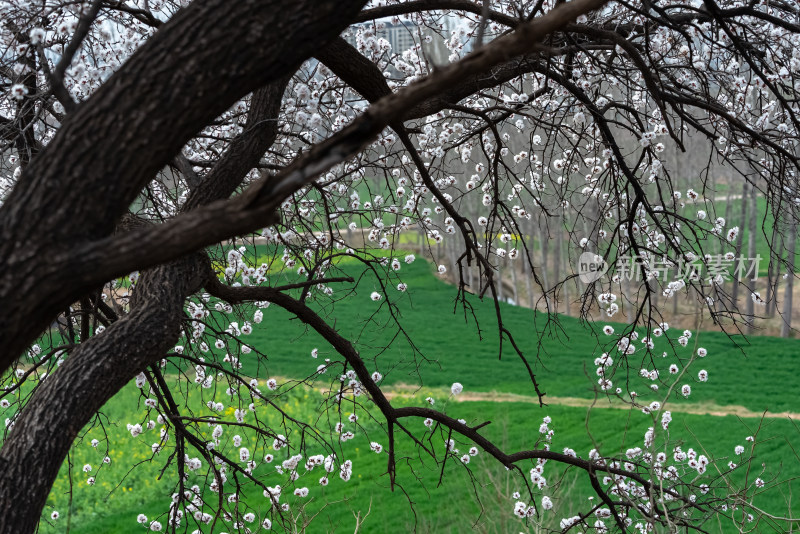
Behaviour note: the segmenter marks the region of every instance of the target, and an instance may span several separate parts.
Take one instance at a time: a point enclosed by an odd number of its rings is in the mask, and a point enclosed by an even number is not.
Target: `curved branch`
[[[506,467],[520,469],[515,464],[526,460],[537,459],[551,460],[582,469],[592,479],[597,471],[629,478],[640,484],[649,492],[663,491],[690,508],[702,510],[701,506],[692,502],[673,489],[660,489],[657,485],[632,471],[615,467],[602,462],[596,462],[544,449],[526,450],[507,454],[490,440],[481,435],[478,431],[485,423],[472,427],[436,410],[422,407],[394,407],[373,380],[361,357],[351,342],[342,336],[313,310],[305,304],[271,288],[261,287],[232,287],[221,284],[214,276],[205,282],[205,289],[214,296],[229,301],[241,300],[246,293],[246,299],[266,300],[293,314],[323,337],[349,364],[390,426],[407,417],[429,418],[471,440]],[[392,457],[388,464],[390,478],[394,478]],[[672,520],[684,524],[683,518],[673,516]]]
[[[277,175],[261,179],[240,196],[228,201],[218,201],[179,216],[164,224],[134,231],[118,236],[97,240],[75,248],[67,255],[55,256],[53,264],[68,265],[77,283],[89,284],[169,260],[209,244],[267,226],[276,220],[275,211],[286,198],[313,181],[319,174],[352,157],[379,135],[385,127],[401,119],[405,111],[474,76],[487,71],[513,57],[535,50],[540,41],[581,14],[604,4],[606,0],[576,0],[562,5],[530,23],[520,25],[515,32],[496,40],[460,61],[437,71],[416,83],[378,100],[348,126],[314,147]]]
[[[142,188],[156,173],[170,162],[191,137],[250,91],[289,74],[319,47],[339,33],[363,5],[366,0],[282,0],[230,2],[226,0],[196,0],[163,25],[99,90],[67,117],[56,135],[29,165],[0,209],[0,300],[7,304],[0,312],[0,369],[6,369],[59,311],[88,290],[78,275],[76,283],[59,278],[64,266],[30,260],[41,255],[61,255],[74,246],[111,235],[118,220]]]

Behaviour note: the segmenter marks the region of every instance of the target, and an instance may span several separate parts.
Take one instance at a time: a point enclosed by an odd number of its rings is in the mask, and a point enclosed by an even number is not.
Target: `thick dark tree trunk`
[[[33,532],[54,480],[77,433],[105,403],[138,373],[161,358],[177,340],[184,299],[198,289],[207,276],[206,259],[201,255],[192,255],[184,259],[144,272],[139,285],[133,290],[132,311],[104,332],[82,344],[47,380],[35,393],[31,401],[23,410],[9,438],[0,450],[0,532]],[[277,133],[277,119],[284,90],[289,78],[285,77],[254,92],[245,131],[232,141],[228,150],[215,166],[193,190],[183,209],[192,209],[230,195],[273,143]],[[23,495],[24,507],[15,506],[14,496]],[[31,477],[31,464],[37,472]]]
[[[23,410],[0,451],[0,533],[27,533],[35,530],[51,487],[75,437],[102,406],[141,371],[161,358],[174,344],[178,337],[184,297],[199,288],[207,272],[197,255],[144,273],[133,292],[131,312],[103,332],[81,344],[41,386]]]
[[[304,60],[344,29],[366,0],[319,1],[315,0],[197,0],[162,27],[88,100],[67,117],[57,135],[29,165],[0,210],[0,351],[0,370],[6,369],[61,310],[93,288],[81,278],[81,270],[91,269],[72,253],[77,244],[108,236],[142,187],[170,162],[190,138],[250,91],[293,71]]]

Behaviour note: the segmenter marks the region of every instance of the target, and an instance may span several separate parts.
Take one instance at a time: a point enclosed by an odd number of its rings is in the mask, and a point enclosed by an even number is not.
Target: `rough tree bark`
[[[143,273],[139,284],[133,292],[132,311],[118,322],[80,346],[34,395],[0,451],[0,503],[9,503],[0,507],[0,532],[12,531],[25,532],[35,527],[52,484],[76,434],[107,401],[138,373],[161,358],[175,343],[183,314],[183,300],[198,289],[209,274],[205,254],[199,253]],[[226,153],[191,194],[184,209],[192,209],[230,195],[273,143],[277,133],[277,117],[288,76],[254,92],[245,131],[233,141]],[[12,506],[15,496],[24,495],[26,507]],[[30,477],[30,467],[33,463],[37,472]]]
[[[7,304],[0,312],[0,370],[8,366],[56,314],[97,285],[98,275],[69,269],[80,264],[86,271],[92,263],[74,251],[96,250],[107,240],[141,187],[174,158],[186,141],[239,98],[270,81],[271,85],[254,95],[250,113],[276,117],[286,78],[298,64],[340,31],[364,2],[254,1],[198,0],[160,29],[91,99],[77,107],[45,150],[32,161],[0,212],[0,300]],[[210,241],[191,241],[180,250],[162,254],[161,261],[180,258],[144,271],[133,294],[131,311],[101,334],[84,341],[44,383],[22,410],[0,453],[0,532],[33,532],[51,486],[75,436],[105,402],[138,373],[159,360],[176,342],[185,298],[210,280],[205,255],[186,253]],[[516,55],[529,53],[534,44],[583,12],[602,5],[603,0],[576,0],[522,27],[518,35],[507,36],[427,83],[381,100],[367,117],[310,156],[287,167],[288,184],[263,181],[244,202],[279,204],[290,187],[299,187],[296,177],[310,181],[323,167],[344,160],[374,138],[381,130],[453,83],[490,69]],[[263,129],[246,128],[210,173],[195,187],[184,209],[207,219],[243,204],[213,202],[230,196],[275,139],[275,120]],[[138,236],[166,232],[173,243],[187,236],[164,224],[149,234],[134,230],[122,235],[122,242],[134,246]],[[254,229],[254,218],[225,220],[229,230]],[[328,155],[334,146],[334,158],[312,159],[319,154]],[[35,257],[46,254],[50,262],[35,262]],[[142,263],[118,263],[135,270]],[[402,107],[403,96],[412,103],[408,108]],[[17,506],[20,495],[27,506]]]
[[[365,4],[365,0],[316,1],[308,0],[243,1],[232,3],[225,0],[197,0],[165,24],[96,93],[67,117],[53,140],[29,165],[0,210],[0,301],[5,304],[0,310],[0,369],[6,369],[59,311],[92,288],[76,268],[82,259],[74,257],[75,245],[110,235],[116,223],[145,184],[167,165],[193,135],[249,92],[296,69],[299,64],[330,39],[336,36]]]
[[[13,303],[0,312],[0,342],[7,351],[0,355],[0,369],[6,368],[59,311],[105,277],[121,274],[121,269],[144,268],[173,259],[221,239],[263,227],[267,210],[332,166],[352,157],[407,111],[480,74],[537,50],[541,41],[582,14],[602,6],[606,0],[575,0],[521,25],[480,50],[375,103],[363,115],[286,167],[278,180],[260,181],[243,199],[194,211],[152,232],[137,232],[109,242],[106,235],[137,192],[158,169],[169,163],[189,137],[229,105],[215,92],[212,98],[207,94],[217,88],[233,101],[268,80],[290,71],[303,57],[342,29],[363,2],[314,3],[310,2],[240,2],[234,10],[221,0],[201,0],[158,30],[177,37],[149,40],[108,83],[109,88],[99,92],[73,114],[26,174],[2,208],[0,298]],[[191,80],[200,96],[192,101],[166,86],[177,81],[145,76],[146,84],[137,78],[139,68],[159,66],[151,70],[162,76],[169,66],[178,71],[183,90]],[[146,94],[133,109],[114,105],[123,95],[120,85],[133,91],[133,101],[143,89]],[[193,38],[200,38],[198,55],[164,54],[162,47],[198,47]],[[217,58],[212,52],[208,62],[198,61],[213,47],[229,40],[237,42]],[[272,33],[261,44],[249,46],[250,36],[268,28]],[[66,187],[66,199],[82,205],[81,210],[69,210],[58,192]],[[137,157],[109,158],[122,145]],[[84,129],[96,126],[105,134],[98,140],[95,133],[82,137]],[[109,121],[105,116],[131,120],[134,136],[125,121]],[[51,261],[46,263],[34,261],[46,252]],[[72,275],[71,284],[64,284],[64,270]],[[152,96],[162,90],[173,99]],[[107,194],[119,196],[105,206]],[[105,181],[126,184],[99,187]],[[152,156],[141,165],[141,153]],[[287,32],[274,31],[288,22]],[[219,70],[217,78],[203,73]],[[147,254],[142,253],[143,242],[148,243]],[[85,198],[74,191],[88,192]],[[24,293],[27,299],[13,298]]]
[[[142,276],[140,283],[133,293],[131,312],[100,334],[84,342],[39,389],[26,406],[0,451],[0,532],[34,532],[51,487],[75,437],[82,428],[113,395],[147,366],[155,362],[173,346],[178,337],[184,296],[200,288],[201,279],[195,258],[187,258],[156,269]]]

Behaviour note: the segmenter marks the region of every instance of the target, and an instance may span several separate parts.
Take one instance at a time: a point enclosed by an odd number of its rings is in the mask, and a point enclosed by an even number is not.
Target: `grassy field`
[[[396,397],[395,403],[420,405],[428,393],[438,398],[436,407],[471,422],[493,421],[482,432],[511,451],[529,447],[537,439],[539,423],[546,414],[553,418],[554,450],[572,446],[583,457],[595,446],[607,455],[642,443],[643,432],[654,423],[641,413],[606,408],[608,400],[599,401],[587,420],[587,408],[553,404],[542,408],[528,402],[448,401],[444,391],[454,381],[462,382],[467,392],[494,392],[534,395],[525,367],[506,342],[500,360],[494,306],[471,299],[477,322],[457,307],[453,315],[455,290],[435,277],[430,264],[420,260],[402,267],[400,273],[410,289],[405,293],[384,289],[356,263],[341,263],[342,273],[359,278],[357,289],[334,293],[332,300],[313,303],[344,334],[350,336],[369,365],[382,371],[387,388],[421,381],[425,388],[414,398]],[[307,532],[354,531],[356,516],[368,514],[359,532],[464,532],[473,527],[481,532],[529,532],[511,513],[517,488],[504,468],[481,453],[471,463],[475,483],[464,468],[449,461],[441,487],[438,468],[430,461],[421,464],[408,439],[400,441],[401,453],[412,461],[399,463],[398,478],[404,491],[388,492],[385,455],[369,451],[369,441],[388,442],[378,426],[368,421],[354,439],[341,445],[340,457],[353,460],[355,476],[347,483],[333,476],[327,488],[317,486],[318,471],[297,482],[312,491],[307,499],[288,498],[295,511],[302,508],[301,523],[318,512]],[[758,337],[745,340],[708,332],[695,333],[687,348],[678,347],[676,356],[669,346],[681,333],[670,329],[649,355],[637,341],[637,352],[628,357],[633,365],[659,369],[665,378],[670,364],[685,366],[697,346],[706,348],[710,355],[693,363],[681,383],[692,384],[691,399],[668,397],[674,420],[671,428],[687,440],[683,448],[708,449],[710,455],[733,456],[733,448],[762,426],[754,465],[764,480],[785,480],[800,476],[798,424],[787,419],[744,419],[679,413],[684,404],[740,405],[756,412],[800,412],[800,398],[796,397],[800,341]],[[167,510],[174,487],[159,474],[169,452],[160,452],[155,463],[148,462],[161,425],[133,439],[124,424],[142,422],[142,399],[131,385],[110,401],[95,424],[71,452],[70,465],[65,465],[51,494],[44,518],[54,509],[62,513],[58,521],[42,526],[42,532],[64,532],[68,521],[72,532],[142,532],[135,517],[143,512],[153,519]],[[553,397],[594,398],[594,359],[607,348],[610,339],[599,331],[605,323],[589,326],[564,316],[557,327],[533,311],[501,304],[503,321],[533,365],[542,388]],[[243,340],[267,356],[243,355],[244,372],[263,381],[274,375],[282,382],[312,376],[323,358],[339,359],[319,337],[275,305],[264,310],[264,322]],[[554,527],[593,494],[588,482],[578,473],[548,465],[548,478],[556,508],[547,517]],[[322,429],[329,428],[328,420],[316,418],[321,397],[315,390],[296,388],[280,406],[291,415]],[[758,494],[755,504],[774,514],[786,513],[789,490],[800,491],[797,481]],[[657,393],[647,387],[652,382],[619,373],[612,379],[625,389],[626,382],[646,400],[665,400],[664,384]],[[394,310],[414,344],[413,348],[391,320],[386,299],[374,303],[368,296],[373,291],[385,292],[396,305]],[[266,511],[260,490],[241,496],[259,517]],[[711,531],[733,532],[734,525],[724,522],[708,526]],[[709,382],[699,384],[694,378],[700,369],[708,370]],[[241,433],[259,459],[255,437]],[[408,427],[425,436],[421,421],[410,421]],[[202,411],[205,398],[192,397],[189,404]],[[317,380],[320,387],[331,382],[333,371]],[[275,473],[272,467],[262,463],[256,473]],[[277,416],[264,411],[266,421],[277,426]],[[219,314],[211,316],[223,328],[228,324]],[[95,486],[85,484],[89,475],[98,477]],[[70,479],[74,485],[73,502],[69,504]],[[81,470],[86,463],[94,467],[88,475]],[[319,349],[318,359],[310,357],[313,348]],[[90,443],[92,439],[101,440],[96,449]],[[132,461],[143,464],[130,471]],[[625,326],[613,324],[618,333]]]
[[[397,315],[414,344],[413,349],[392,322],[385,300],[375,304],[369,298],[370,292],[381,289],[370,277],[362,278],[359,287],[334,303],[317,304],[343,334],[355,339],[363,357],[380,367],[386,384],[416,382],[419,374],[425,386],[448,386],[457,379],[469,390],[504,392],[533,395],[533,389],[524,366],[509,344],[505,342],[502,359],[498,358],[499,346],[494,306],[469,295],[481,333],[471,315],[465,321],[463,310],[454,302],[455,290],[434,276],[429,263],[418,261],[410,265],[403,264],[400,274],[409,288],[405,294],[390,290],[388,296],[397,302]],[[638,342],[637,352],[628,358],[633,365],[643,362],[650,369],[657,368],[666,377],[668,365],[686,363],[695,345],[708,349],[709,356],[693,363],[692,378],[701,368],[708,371],[710,380],[695,389],[690,401],[743,406],[755,411],[800,411],[800,398],[793,395],[775,395],[775,384],[800,385],[796,372],[800,363],[800,340],[759,337],[744,338],[715,332],[702,332],[692,337],[687,348],[678,347],[675,357],[667,339],[673,342],[683,333],[671,328],[663,338],[655,338],[655,348],[649,355]],[[603,323],[588,326],[571,317],[559,317],[559,326],[548,322],[545,314],[500,303],[503,321],[534,368],[539,381],[549,395],[592,398],[595,379],[594,359],[610,347],[611,338],[602,334]],[[267,361],[259,371],[253,358],[242,357],[246,372],[252,375],[302,377],[312,375],[323,358],[337,356],[315,332],[309,332],[287,313],[274,306],[264,310],[264,324],[243,340],[267,354]],[[343,273],[358,277],[358,266],[345,263]],[[310,357],[313,348],[319,348],[319,360]],[[619,333],[625,325],[611,323]],[[628,377],[620,375],[613,380],[624,382]]]
[[[359,532],[406,532],[416,528],[423,532],[463,532],[474,526],[481,532],[528,532],[524,524],[510,514],[514,501],[510,494],[525,489],[492,459],[480,454],[470,465],[475,474],[475,484],[461,465],[451,461],[442,485],[438,486],[439,469],[430,461],[419,464],[408,439],[401,441],[401,455],[415,460],[413,473],[407,463],[401,461],[397,477],[404,491],[389,492],[386,476],[386,454],[377,455],[369,450],[369,440],[387,443],[374,424],[367,424],[358,437],[342,446],[341,455],[354,461],[354,478],[346,483],[333,476],[327,488],[317,486],[318,471],[299,479],[297,487],[308,486],[311,491],[309,499],[288,498],[294,509],[304,505],[303,521],[320,511],[326,502],[340,503],[327,508],[310,524],[308,532],[352,531],[355,525],[354,512],[363,515],[371,510]],[[76,445],[71,455],[75,488],[71,521],[74,532],[140,532],[144,530],[134,521],[140,512],[154,518],[166,511],[173,488],[166,481],[157,479],[166,454],[127,473],[132,460],[143,462],[152,456],[149,444],[157,439],[158,428],[133,439],[124,428],[110,428],[111,447],[107,453],[104,442],[96,449],[88,442],[93,438],[104,439],[99,427],[89,432],[83,442]],[[555,450],[567,445],[584,454],[594,446],[610,455],[622,448],[638,446],[649,421],[641,414],[633,414],[626,433],[626,418],[614,409],[593,409],[588,425],[593,443],[586,432],[586,409],[554,406],[542,410],[529,404],[481,402],[461,402],[448,405],[449,414],[471,421],[492,420],[484,433],[511,451],[529,446],[544,414],[553,418]],[[757,430],[757,420],[675,414],[673,427],[692,437],[684,446],[716,451],[733,456],[733,447]],[[759,477],[782,480],[800,476],[800,458],[791,458],[788,442],[800,440],[797,428],[786,420],[769,420],[760,431],[755,461]],[[556,506],[547,516],[555,526],[562,517],[569,517],[593,494],[587,481],[579,473],[548,465],[545,471]],[[65,465],[47,505],[62,512],[62,517],[44,532],[64,531],[68,502],[69,475]],[[104,411],[112,418],[136,412],[138,390],[128,388],[109,403]],[[284,405],[292,416],[314,422],[314,394],[298,393]],[[777,514],[787,509],[780,491],[768,491],[757,497],[754,504]],[[267,510],[261,492],[253,489],[241,497],[261,518]],[[263,463],[259,469],[268,485],[278,482],[271,467]],[[91,464],[98,483],[88,487],[82,465]],[[711,531],[732,532],[732,525],[723,521],[722,528],[710,527]],[[105,454],[112,458],[112,463],[97,470]],[[420,421],[410,424],[423,437]],[[245,435],[244,444],[255,443],[253,437]],[[800,485],[794,482],[791,489],[800,491]],[[189,483],[203,483],[196,476]]]

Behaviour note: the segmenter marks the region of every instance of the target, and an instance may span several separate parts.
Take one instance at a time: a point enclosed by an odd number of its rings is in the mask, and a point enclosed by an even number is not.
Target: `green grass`
[[[347,274],[359,280],[356,289],[337,287],[332,299],[311,302],[343,334],[351,338],[369,366],[384,373],[384,385],[419,382],[435,390],[459,380],[467,391],[493,391],[534,395],[525,367],[506,341],[500,360],[494,305],[469,296],[477,321],[454,305],[455,290],[432,275],[432,265],[420,260],[400,270],[409,292],[386,291],[415,347],[411,346],[391,322],[386,298],[374,303],[369,297],[372,291],[384,292],[374,277],[354,261],[344,262],[327,275]],[[423,532],[464,532],[474,525],[482,532],[528,532],[512,515],[512,491],[521,490],[504,468],[482,454],[469,465],[475,469],[477,490],[463,467],[450,461],[442,486],[438,488],[439,469],[430,461],[420,463],[407,438],[400,441],[401,452],[411,460],[399,463],[398,479],[405,491],[387,491],[386,456],[369,451],[369,440],[388,444],[381,430],[361,412],[366,429],[341,447],[341,457],[354,460],[355,478],[346,484],[334,476],[325,490],[316,486],[317,471],[304,483],[313,493],[305,512],[310,517],[327,502],[344,501],[324,509],[311,525],[308,532],[353,531],[353,512],[364,514],[372,507],[361,532],[409,531],[415,526]],[[154,519],[168,508],[174,475],[159,480],[159,471],[170,451],[160,452],[155,463],[146,462],[160,426],[132,439],[124,424],[142,422],[143,412],[137,390],[130,385],[102,409],[109,442],[96,426],[72,450],[74,497],[70,522],[73,532],[142,532],[135,519],[140,512]],[[694,389],[689,401],[671,398],[673,411],[684,401],[742,405],[752,410],[800,412],[800,399],[791,393],[800,385],[797,375],[800,341],[761,337],[732,340],[720,333],[700,332],[674,356],[664,338],[658,338],[652,355],[646,355],[640,342],[630,362],[660,369],[664,378],[670,363],[686,363],[695,345],[708,348],[709,356],[694,363],[681,383],[690,383]],[[587,429],[587,409],[553,405],[542,408],[530,403],[450,402],[447,413],[476,422],[493,421],[481,432],[511,450],[530,447],[538,437],[538,427],[544,414],[553,417],[555,451],[569,445],[584,457],[596,442],[605,455],[642,444],[644,430],[653,424],[642,413],[599,408],[592,410]],[[593,398],[596,379],[594,361],[610,338],[572,318],[561,317],[559,329],[547,323],[544,315],[501,303],[502,320],[532,364],[542,389],[552,396]],[[267,356],[241,355],[245,374],[263,379],[273,376],[296,379],[313,375],[322,358],[341,360],[328,345],[291,315],[273,306],[264,310],[264,322],[245,341]],[[683,447],[708,448],[714,455],[729,455],[759,425],[759,420],[673,414],[672,430],[688,440]],[[761,433],[755,465],[767,464],[763,479],[800,477],[800,459],[797,455],[798,427],[788,420],[769,419]],[[562,484],[553,494],[558,508],[551,514],[554,528],[562,517],[571,516],[593,492],[580,473],[549,465],[548,481]],[[298,388],[280,406],[319,429],[329,428],[328,419],[317,420],[318,395]],[[63,532],[67,523],[69,470],[65,464],[48,501],[45,517],[55,508],[63,515],[54,526],[43,525],[42,532]],[[782,492],[800,490],[796,481],[758,496],[755,504],[774,514],[787,511]],[[617,373],[615,384],[637,390],[647,400],[661,400],[665,392],[649,393],[649,381]],[[243,501],[265,514],[262,492],[250,490]],[[203,413],[206,398],[192,392],[188,404]],[[91,463],[98,483],[89,487],[81,467]],[[270,427],[280,425],[277,416],[266,411],[260,415]],[[692,380],[702,368],[711,376],[706,384]],[[421,437],[423,428],[420,421],[409,421],[409,426]],[[328,385],[339,371],[331,370],[319,380]],[[210,317],[224,328],[228,324],[218,312]],[[731,525],[709,527],[711,531],[731,532]],[[396,403],[420,404],[421,400],[396,399]],[[96,450],[89,443],[94,437],[102,441]],[[680,333],[671,329],[666,337],[674,340]],[[271,467],[261,464],[259,474],[271,472]],[[319,359],[310,357],[312,348],[319,348]],[[112,462],[98,470],[107,454]],[[262,247],[257,253],[266,259],[268,251]],[[483,514],[475,499],[476,493],[483,503]],[[446,399],[440,397],[435,407],[442,408]],[[240,431],[246,442],[256,438]],[[217,391],[216,400],[224,401],[223,391]],[[132,463],[145,462],[130,472]]]
[[[386,444],[375,423],[367,423],[357,437],[342,446],[340,455],[354,462],[354,478],[345,483],[334,476],[327,488],[318,487],[319,467],[299,480],[296,487],[308,486],[310,499],[284,498],[296,509],[306,502],[305,518],[316,514],[327,501],[340,503],[327,508],[309,527],[309,532],[351,531],[355,523],[352,513],[372,511],[363,525],[363,532],[411,531],[415,525],[423,532],[464,532],[477,523],[481,531],[528,532],[524,524],[511,516],[513,491],[525,492],[523,484],[482,452],[470,465],[475,475],[475,487],[464,467],[451,459],[442,485],[438,486],[439,470],[430,460],[419,462],[408,438],[399,441],[399,457],[409,457],[413,463],[399,462],[398,481],[403,488],[391,493],[388,488],[385,453],[378,455],[369,450],[370,439]],[[140,532],[144,530],[134,521],[140,512],[154,520],[167,509],[172,488],[166,480],[158,480],[159,470],[169,451],[161,452],[154,463],[146,463],[127,474],[130,463],[151,458],[149,443],[156,440],[159,427],[133,439],[123,427],[110,427],[111,450],[104,451],[105,441],[95,450],[88,442],[93,438],[104,439],[99,428],[93,429],[74,447],[71,457],[75,489],[71,522],[75,532]],[[553,448],[573,447],[582,456],[595,446],[608,455],[642,444],[643,433],[651,423],[645,415],[637,412],[630,415],[630,425],[618,410],[593,409],[586,434],[586,409],[553,406],[543,409],[528,404],[465,402],[448,404],[447,413],[471,422],[493,421],[482,433],[510,451],[531,447],[543,415],[552,416],[555,433]],[[676,414],[671,428],[689,437],[683,449],[691,447],[733,457],[733,447],[755,432],[759,421]],[[797,428],[787,421],[771,420],[761,429],[754,464],[758,475],[767,480],[783,480],[800,476],[800,459],[787,457],[787,441],[800,439]],[[571,516],[593,493],[583,473],[566,470],[550,462],[544,471],[551,487],[545,493],[553,496],[556,508],[545,515],[555,525],[563,517]],[[43,528],[43,532],[63,531],[68,509],[68,477],[65,465],[49,499],[47,508],[62,511],[58,522]],[[312,405],[320,399],[313,394],[296,392],[283,405],[291,415],[312,423],[317,418]],[[119,416],[124,425],[125,415],[137,412],[137,389],[128,386],[103,409],[110,417]],[[768,491],[756,497],[754,504],[776,514],[787,509],[780,491]],[[253,489],[242,494],[244,501],[261,517],[267,512],[261,492]],[[270,486],[279,482],[269,465],[263,464],[256,470]],[[88,487],[82,465],[91,464],[98,483]],[[419,420],[407,422],[418,437],[427,436]],[[256,457],[253,436],[240,432]],[[797,480],[783,487],[784,492],[800,490]],[[96,471],[106,453],[112,458],[112,463]],[[437,435],[430,440],[433,445],[441,444],[445,436]],[[720,529],[710,526],[711,531],[730,532],[730,525]],[[276,425],[278,418],[266,414],[267,421]],[[192,476],[188,482],[202,484],[202,479]],[[436,404],[443,405],[447,399],[439,399]],[[761,463],[767,466],[762,474]]]
[[[504,343],[503,354],[500,360],[496,317],[493,305],[469,295],[481,333],[471,315],[465,320],[462,308],[454,303],[455,289],[435,277],[430,264],[418,260],[410,265],[403,264],[400,274],[409,287],[406,295],[391,289],[387,294],[396,304],[401,323],[421,355],[414,350],[391,320],[385,299],[377,303],[370,301],[370,292],[381,289],[371,277],[362,278],[356,290],[339,290],[335,304],[323,301],[313,304],[333,322],[343,335],[356,339],[362,357],[384,374],[384,384],[417,382],[419,374],[425,386],[447,386],[459,380],[467,389],[477,391],[498,391],[530,395],[534,394],[526,369],[508,342]],[[752,410],[789,411],[800,412],[800,398],[793,395],[774,395],[774,384],[800,385],[796,372],[800,363],[800,341],[766,337],[732,338],[718,332],[703,332],[692,337],[687,348],[677,347],[677,357],[665,338],[675,340],[682,332],[671,328],[665,337],[657,338],[652,354],[646,354],[643,345],[637,341],[637,352],[628,358],[631,364],[660,369],[662,377],[670,377],[666,370],[672,362],[683,366],[691,355],[695,342],[709,351],[709,356],[694,362],[686,379],[693,387],[692,402],[742,405]],[[610,338],[599,332],[604,323],[588,326],[571,317],[559,317],[560,328],[548,323],[545,314],[500,303],[503,321],[532,365],[543,389],[550,395],[592,398],[596,380],[594,359],[610,347]],[[258,363],[255,357],[242,356],[245,372],[253,376],[277,375],[298,378],[312,375],[323,358],[340,359],[315,332],[310,332],[288,313],[273,306],[264,310],[264,323],[249,336],[242,337],[247,343],[266,353],[267,361]],[[359,266],[352,264],[341,265],[343,273],[359,278]],[[695,385],[697,372],[706,369],[710,377],[707,383]],[[619,373],[612,379],[621,386],[628,377]],[[310,357],[312,348],[319,348],[319,360]],[[647,384],[633,389],[644,395]],[[624,325],[614,324],[616,331],[621,331]]]

